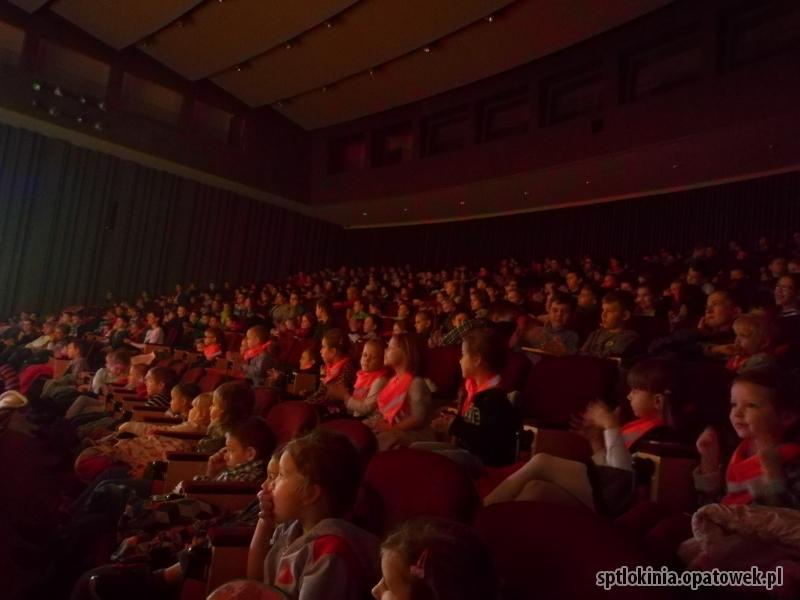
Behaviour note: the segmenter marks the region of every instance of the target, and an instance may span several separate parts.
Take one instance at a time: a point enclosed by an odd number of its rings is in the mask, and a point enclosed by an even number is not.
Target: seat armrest
[[[241,527],[213,527],[208,530],[208,537],[213,547],[228,547],[249,546],[256,528],[243,526]]]
[[[678,442],[651,440],[645,440],[637,444],[636,448],[638,452],[649,454],[660,457],[669,458],[700,459],[696,449],[693,445]]]
[[[149,424],[177,425],[182,423],[184,421],[179,417],[172,417],[164,415],[157,415],[143,414],[138,416],[140,416],[142,421]],[[136,420],[137,414],[138,411],[134,411],[134,420]]]
[[[157,430],[153,433],[159,436],[190,441],[199,441],[205,437],[205,434],[197,432],[180,431],[162,430]]]
[[[207,462],[210,455],[201,453],[191,452],[167,452],[166,455],[168,461],[173,462]]]

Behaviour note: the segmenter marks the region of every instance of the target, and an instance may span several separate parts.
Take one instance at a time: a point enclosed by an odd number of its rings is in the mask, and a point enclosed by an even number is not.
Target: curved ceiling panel
[[[26,11],[30,13],[34,12],[46,4],[47,4],[48,0],[10,0],[11,3]]]
[[[249,0],[237,0],[233,2],[210,2],[193,12],[189,23],[183,27],[173,26],[159,33],[153,44],[144,51],[190,80],[199,79],[232,67],[291,39],[335,16],[357,2],[357,0],[305,0],[301,1]]]
[[[49,7],[54,12],[110,46],[120,49],[140,41],[181,16],[204,0],[114,0],[100,3],[96,0],[58,0]]]
[[[247,68],[240,71],[230,70],[212,78],[214,82],[253,106],[259,106],[316,89],[394,59],[437,39],[450,34],[514,2],[516,0],[402,0],[374,0],[359,3],[342,16],[341,22],[330,28],[319,28],[308,33],[290,50],[280,47],[251,61]]]
[[[524,0],[511,5],[492,23],[482,21],[449,37],[428,53],[416,52],[391,63],[371,76],[363,72],[324,92],[319,89],[292,99],[278,110],[307,129],[314,129],[343,122],[406,104],[500,73],[589,38],[669,3],[672,0],[604,0],[601,7],[595,0],[566,0],[556,3],[533,0]],[[228,87],[229,91],[247,101],[254,100],[243,89]]]

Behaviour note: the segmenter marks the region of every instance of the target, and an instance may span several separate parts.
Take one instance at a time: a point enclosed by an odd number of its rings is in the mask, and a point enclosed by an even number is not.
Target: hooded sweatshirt
[[[321,521],[304,535],[299,521],[281,524],[276,528],[264,566],[265,582],[280,588],[294,600],[360,600],[369,596],[369,590],[379,578],[379,541],[377,537],[342,519],[329,518]]]

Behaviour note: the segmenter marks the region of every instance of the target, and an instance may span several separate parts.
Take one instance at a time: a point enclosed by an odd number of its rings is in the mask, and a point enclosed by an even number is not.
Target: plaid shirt
[[[453,329],[443,336],[440,343],[441,346],[453,345],[460,344],[463,340],[464,335],[471,330],[483,327],[488,323],[484,318],[469,319],[461,325]]]
[[[193,480],[200,481],[206,480],[215,481],[235,481],[249,483],[262,483],[266,478],[266,466],[263,460],[256,459],[237,466],[225,469],[212,478],[205,476],[196,476]]]

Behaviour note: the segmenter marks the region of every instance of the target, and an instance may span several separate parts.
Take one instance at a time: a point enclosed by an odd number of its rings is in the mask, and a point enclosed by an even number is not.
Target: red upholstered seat
[[[239,352],[244,335],[240,333],[232,332],[224,332],[225,342],[225,349],[234,352]]]
[[[437,388],[433,394],[434,398],[452,399],[456,397],[461,380],[461,370],[459,362],[461,357],[461,345],[452,345],[434,348],[424,348],[422,354],[422,370],[423,376],[431,380]]]
[[[613,598],[656,599],[672,597],[660,588],[631,587],[615,587],[610,592],[596,585],[596,573],[602,570],[612,571],[622,566],[633,567],[644,564],[636,546],[619,536],[608,522],[586,508],[531,502],[510,502],[492,505],[481,510],[477,515],[475,526],[490,548],[499,574],[505,585],[504,598],[510,600],[579,598],[588,600]]]
[[[295,339],[292,343],[282,350],[279,361],[281,363],[293,367],[297,367],[303,352],[307,349],[313,347],[317,342],[313,339]]]
[[[528,374],[532,367],[532,363],[523,353],[509,350],[508,353],[505,367],[500,374],[501,378],[500,386],[507,392],[517,391],[522,389],[527,378]]]
[[[204,369],[200,367],[194,367],[186,371],[181,379],[181,383],[197,383],[203,378],[204,374]]]
[[[169,368],[172,369],[178,378],[179,380],[185,374],[188,368],[188,363],[184,360],[174,360],[169,364]]]
[[[317,425],[318,417],[316,410],[309,404],[303,401],[284,401],[273,406],[267,414],[266,419],[268,425],[275,435],[277,446],[281,445],[300,435],[309,431]]]
[[[567,424],[571,415],[582,411],[589,402],[599,398],[608,402],[612,396],[618,369],[614,361],[587,356],[542,356],[539,362],[530,370],[524,386],[520,393],[519,403],[524,419],[538,426],[562,427]]]
[[[510,475],[523,466],[528,460],[520,460],[510,465],[499,467],[484,467],[484,475],[475,481],[480,497],[484,498],[492,491],[503,481]]]
[[[321,427],[337,431],[347,436],[353,443],[358,450],[363,462],[365,467],[377,450],[377,441],[375,436],[371,429],[362,422],[355,419],[337,419],[323,423]]]
[[[470,522],[480,502],[475,485],[464,470],[454,462],[435,453],[405,448],[376,453],[368,465],[362,484],[363,494],[355,511],[354,520],[380,536],[411,517],[425,515],[445,517],[463,522]]]
[[[280,395],[277,391],[267,388],[255,388],[254,391],[255,399],[254,414],[265,417],[275,404],[280,401]]]
[[[197,383],[200,388],[201,392],[208,393],[212,392],[228,379],[225,374],[214,370],[208,370]]]

